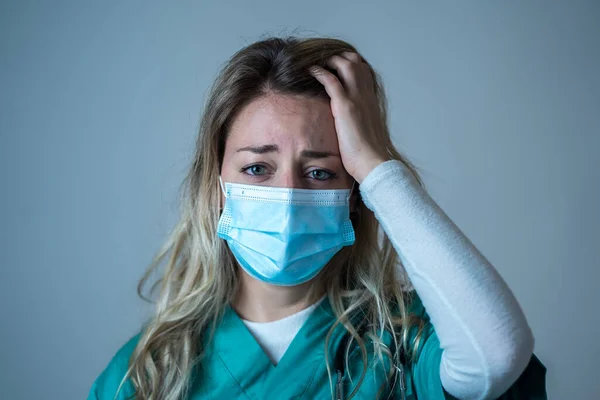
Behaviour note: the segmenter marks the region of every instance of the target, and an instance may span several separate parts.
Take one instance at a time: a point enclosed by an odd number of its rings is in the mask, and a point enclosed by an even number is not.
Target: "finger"
[[[340,55],[347,59],[351,61],[359,64],[363,62],[363,60],[361,56],[357,53],[355,52],[345,51],[340,54]]]
[[[346,93],[344,87],[335,75],[320,66],[314,65],[308,71],[324,86],[326,91],[331,99],[337,98],[341,99],[346,97]]]
[[[357,63],[339,55],[333,55],[325,61],[328,66],[336,71],[339,77],[341,77],[343,85],[351,96],[357,94],[358,90],[358,76],[359,68]]]

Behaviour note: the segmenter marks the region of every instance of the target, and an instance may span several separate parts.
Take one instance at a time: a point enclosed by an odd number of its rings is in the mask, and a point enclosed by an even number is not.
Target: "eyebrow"
[[[249,146],[238,149],[237,152],[248,151],[257,154],[263,154],[271,152],[278,152],[279,150],[278,145],[268,144],[270,145],[254,146]],[[331,152],[322,151],[306,150],[301,151],[301,157],[305,158],[309,158],[316,159],[325,158],[333,156],[336,157],[340,157],[339,155]]]
[[[265,145],[261,146],[249,146],[238,149],[237,152],[248,151],[257,154],[263,154],[271,152],[278,152],[279,150],[278,146],[274,145]]]
[[[319,151],[307,150],[305,150],[301,152],[301,157],[317,159],[330,157],[333,156],[338,157],[340,156],[334,153]]]

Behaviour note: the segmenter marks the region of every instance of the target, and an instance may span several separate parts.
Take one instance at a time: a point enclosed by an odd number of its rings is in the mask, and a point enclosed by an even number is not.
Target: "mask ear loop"
[[[353,227],[355,227],[358,222],[360,215],[358,211],[359,210],[352,211],[352,209],[350,209],[350,213],[349,217],[352,223]],[[356,180],[354,180],[347,199],[349,206],[351,206],[350,201],[350,199],[353,193],[355,187],[357,183]]]
[[[222,191],[225,197],[226,198],[227,198],[227,194],[224,188],[224,187],[221,176],[219,174],[219,183]]]
[[[227,194],[224,188],[224,187],[221,176],[219,174],[219,181],[220,187],[224,196],[226,200],[227,198]],[[222,204],[220,204],[219,209],[221,213],[223,210],[224,205]],[[221,203],[221,201],[218,202]]]
[[[356,182],[356,180],[353,180],[352,186],[349,192],[347,198],[346,196],[346,200],[348,203],[352,195]]]

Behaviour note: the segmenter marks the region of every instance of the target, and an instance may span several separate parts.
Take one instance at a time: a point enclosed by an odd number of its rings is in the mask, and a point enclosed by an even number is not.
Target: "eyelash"
[[[265,165],[259,164],[253,164],[248,166],[241,168],[240,172],[244,173],[248,175],[252,178],[254,179],[263,175],[265,174],[255,174],[249,173],[249,170],[255,167],[261,167],[266,169],[267,167]],[[325,179],[311,178],[317,181],[324,181],[334,179],[338,176],[333,172],[323,169],[314,169],[308,172],[308,175],[317,171],[321,171],[327,174],[328,174],[328,178]]]
[[[243,167],[240,171],[252,177],[255,177],[260,176],[265,174],[254,174],[247,172],[252,168],[257,167],[261,167],[266,169],[267,167],[261,164],[253,164],[246,167]]]

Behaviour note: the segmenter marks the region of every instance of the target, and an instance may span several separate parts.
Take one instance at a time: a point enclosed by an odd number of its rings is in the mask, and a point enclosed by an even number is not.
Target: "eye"
[[[266,167],[263,165],[258,164],[254,164],[247,167],[243,167],[241,171],[249,175],[257,176],[262,175],[266,173]]]
[[[327,171],[323,169],[317,169],[310,171],[308,174],[310,178],[317,180],[326,180],[335,178],[335,174],[331,172]]]

